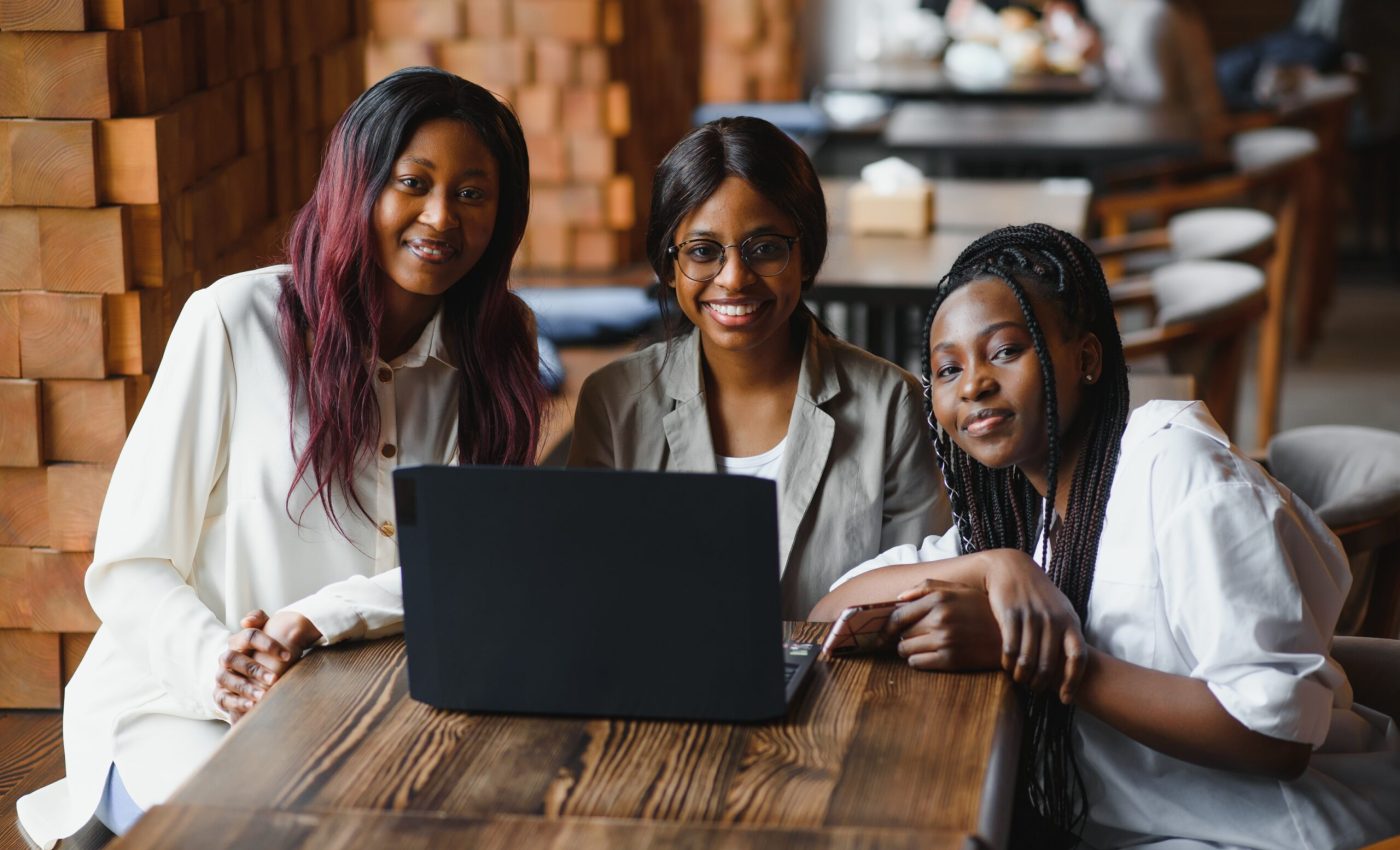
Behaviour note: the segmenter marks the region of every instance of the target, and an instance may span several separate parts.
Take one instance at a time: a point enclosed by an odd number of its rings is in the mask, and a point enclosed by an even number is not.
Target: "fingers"
[[[276,682],[278,674],[248,655],[230,649],[225,651],[220,657],[220,663],[221,673],[228,672],[241,677],[261,687],[270,686]]]
[[[1002,633],[1002,646],[1001,665],[1004,670],[1014,675],[1016,664],[1016,660],[1019,654],[1022,641],[1022,613],[1014,610],[1002,610],[997,617]]]
[[[228,670],[223,670],[216,676],[216,683],[221,690],[246,702],[251,706],[260,700],[266,693],[265,689],[259,684]]]
[[[244,628],[262,629],[268,620],[268,615],[261,609],[256,609],[244,615],[240,622],[240,626]]]
[[[277,641],[264,631],[255,627],[246,627],[230,636],[229,644],[230,650],[250,655],[257,653],[262,653],[268,656],[277,658],[284,662],[290,662],[292,654],[285,646]]]
[[[945,649],[928,652],[921,652],[907,656],[907,662],[912,668],[929,671],[952,671],[958,669],[953,660],[951,652]]]
[[[1045,618],[1041,628],[1037,668],[1030,684],[1031,691],[1039,691],[1060,682],[1064,666],[1063,643],[1063,636],[1053,618]]]
[[[1075,628],[1066,632],[1063,643],[1066,658],[1065,677],[1061,687],[1059,697],[1062,703],[1068,705],[1074,701],[1080,684],[1087,670],[1089,654],[1087,645],[1079,629]]]
[[[214,689],[214,702],[222,710],[229,714],[232,721],[236,722],[241,716],[252,708],[255,703],[251,700],[229,691],[220,686]]]
[[[883,632],[888,636],[893,636],[904,632],[924,617],[936,607],[946,601],[946,594],[942,591],[929,591],[924,595],[911,597],[912,601],[900,605],[893,610]]]
[[[1018,684],[1029,686],[1038,670],[1042,627],[1039,613],[1031,609],[1023,612],[1020,621],[1020,641],[1012,674],[1013,680]]]
[[[935,589],[937,583],[930,579],[925,579],[917,585],[902,592],[897,596],[895,601],[900,602],[905,602],[917,599],[926,595]]]

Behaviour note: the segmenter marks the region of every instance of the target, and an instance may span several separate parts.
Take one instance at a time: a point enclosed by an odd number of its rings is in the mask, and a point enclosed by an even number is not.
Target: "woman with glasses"
[[[833,337],[802,302],[824,259],[827,240],[826,206],[818,179],[805,152],[772,124],[755,118],[726,118],[698,127],[676,145],[657,168],[647,237],[648,257],[661,283],[671,288],[690,329],[604,368],[586,380],[578,402],[570,466],[743,474],[776,480],[784,617],[802,619],[846,568],[921,529],[945,529],[948,525],[930,445],[924,437],[919,385],[908,372]],[[726,523],[746,521],[715,504],[708,533],[724,534]]]

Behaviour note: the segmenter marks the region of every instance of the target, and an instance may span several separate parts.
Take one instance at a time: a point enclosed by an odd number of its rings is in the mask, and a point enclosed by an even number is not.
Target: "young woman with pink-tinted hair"
[[[230,727],[310,645],[397,632],[402,616],[391,472],[399,464],[440,463],[530,464],[535,456],[543,399],[529,310],[506,288],[511,262],[524,230],[529,204],[528,156],[517,118],[488,91],[443,71],[417,67],[394,73],[358,97],[334,128],[314,196],[295,218],[287,263],[227,277],[192,295],[175,326],[158,374],[114,471],[85,585],[102,625],[66,693],[64,723],[67,778],[19,801],[24,830],[43,847],[76,831],[94,814],[118,834],[169,794],[204,761]]]

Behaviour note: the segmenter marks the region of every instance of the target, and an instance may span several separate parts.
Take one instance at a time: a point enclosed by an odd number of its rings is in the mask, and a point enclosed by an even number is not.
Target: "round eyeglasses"
[[[710,239],[691,239],[669,247],[667,253],[676,260],[681,272],[688,278],[696,282],[707,282],[717,277],[724,268],[728,248],[737,247],[741,261],[755,274],[766,277],[776,276],[786,270],[791,258],[792,246],[800,237],[775,234],[755,234],[739,243],[726,245]]]

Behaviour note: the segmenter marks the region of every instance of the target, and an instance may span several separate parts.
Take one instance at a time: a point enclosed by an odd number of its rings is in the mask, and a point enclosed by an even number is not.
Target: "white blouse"
[[[102,625],[65,693],[64,733],[68,778],[19,800],[18,811],[27,832],[44,846],[82,827],[97,805],[109,767],[115,761],[131,796],[144,809],[158,803],[203,762],[226,730],[228,718],[213,700],[218,657],[247,611],[292,608],[307,616],[329,641],[388,634],[401,629],[402,607],[391,475],[397,465],[454,463],[457,446],[457,376],[442,339],[440,313],[429,323],[414,346],[391,363],[377,362],[373,384],[381,420],[379,445],[355,478],[367,519],[337,494],[336,509],[346,536],[336,532],[306,479],[287,498],[296,471],[288,425],[293,422],[298,446],[304,445],[308,422],[304,402],[290,416],[288,375],[278,329],[278,300],[289,266],[275,266],[225,278],[191,296],[176,324],[150,392],[117,462],[104,505],[85,589]]]
[[[1091,847],[1122,847],[1165,836],[1212,842],[1211,846],[1291,849],[1356,847],[1400,832],[1400,734],[1387,717],[1352,703],[1350,683],[1328,653],[1333,628],[1350,583],[1349,566],[1335,537],[1306,505],[1237,451],[1200,403],[1157,401],[1135,410],[1126,428],[1106,514],[1088,607],[1087,640],[1107,654],[1145,667],[1203,680],[1228,713],[1247,727],[1268,736],[1311,744],[1315,750],[1306,774],[1290,783],[1202,767],[1153,751],[1082,711],[1075,713],[1079,763],[1089,791],[1089,823],[1083,836]],[[850,571],[836,583],[887,565],[937,560],[958,554],[952,535],[894,548]]]

